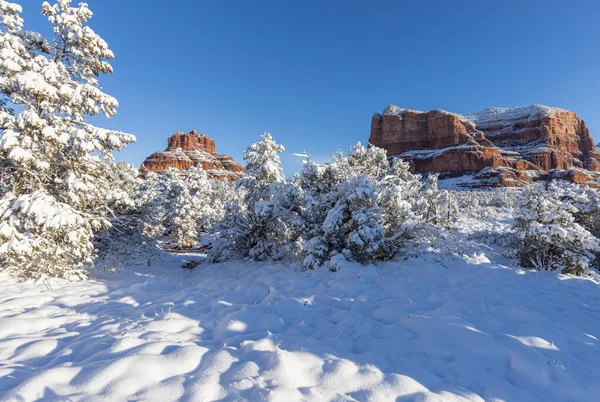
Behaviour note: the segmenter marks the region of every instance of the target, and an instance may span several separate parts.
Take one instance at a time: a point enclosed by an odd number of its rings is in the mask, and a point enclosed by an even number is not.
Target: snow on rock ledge
[[[189,133],[178,132],[168,139],[168,146],[166,150],[154,153],[147,158],[142,164],[140,170],[143,175],[148,171],[162,172],[169,168],[176,168],[180,170],[186,170],[192,167],[198,167],[207,171],[211,177],[221,179],[226,179],[230,181],[238,180],[244,173],[244,168],[231,157],[227,155],[217,153],[215,141],[205,134],[199,134],[195,129]]]
[[[585,123],[573,111],[541,105],[512,108],[489,108],[480,112],[462,115],[441,110],[419,111],[389,105],[381,114],[377,113],[372,116],[370,143],[387,150],[390,156],[399,156],[409,161],[414,171],[422,173],[437,172],[447,176],[457,176],[476,173],[486,168],[486,182],[498,186],[511,185],[522,185],[532,180],[559,176],[573,180],[586,179],[593,180],[600,170],[600,154],[596,149]],[[577,174],[566,174],[561,171],[577,171]],[[490,180],[490,174],[496,175],[496,180]],[[537,171],[537,174],[526,173],[530,171]]]

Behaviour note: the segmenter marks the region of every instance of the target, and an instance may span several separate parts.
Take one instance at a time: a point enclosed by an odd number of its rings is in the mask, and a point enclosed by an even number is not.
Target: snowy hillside
[[[600,392],[600,285],[599,281],[515,269],[499,264],[492,249],[486,253],[440,263],[418,259],[365,266],[352,265],[336,273],[325,271],[302,272],[293,265],[265,263],[202,265],[191,272],[181,269],[177,260],[147,269],[108,275],[103,278],[79,283],[58,282],[21,284],[4,278],[0,298],[0,401],[47,399],[52,400],[126,400],[228,400],[391,401],[399,397],[422,401],[593,401]]]

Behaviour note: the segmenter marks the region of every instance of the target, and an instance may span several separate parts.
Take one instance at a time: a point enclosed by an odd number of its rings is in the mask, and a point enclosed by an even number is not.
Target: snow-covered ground
[[[349,265],[339,272],[317,271],[302,272],[292,264],[248,263],[203,264],[191,271],[180,268],[182,261],[191,257],[179,256],[147,268],[105,274],[88,282],[70,283],[62,281],[20,283],[3,277],[0,282],[0,401],[61,400],[97,400],[210,401],[214,400],[409,401],[596,401],[600,392],[600,282],[596,280],[525,271],[500,265],[504,262],[491,248],[480,253],[436,262],[434,257],[363,266]]]

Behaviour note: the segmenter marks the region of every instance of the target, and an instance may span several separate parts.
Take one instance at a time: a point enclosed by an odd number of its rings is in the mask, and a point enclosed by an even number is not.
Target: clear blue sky
[[[119,114],[108,122],[93,122],[135,134],[139,140],[117,158],[139,165],[148,154],[165,148],[167,137],[176,132],[194,129],[208,134],[217,141],[217,151],[231,155],[241,162],[242,150],[267,130],[287,148],[282,160],[288,174],[299,168],[299,160],[290,153],[306,151],[320,161],[339,149],[348,149],[355,141],[368,142],[371,115],[389,104],[418,109],[440,108],[464,114],[493,106],[506,107],[539,103],[571,109],[585,119],[597,143],[600,139],[600,0],[446,1],[230,1],[86,0],[95,14],[90,26],[104,37],[116,56],[113,62],[115,73],[100,80],[105,90],[120,101]],[[24,6],[25,28],[48,33],[48,26],[40,13],[41,0],[15,0]]]

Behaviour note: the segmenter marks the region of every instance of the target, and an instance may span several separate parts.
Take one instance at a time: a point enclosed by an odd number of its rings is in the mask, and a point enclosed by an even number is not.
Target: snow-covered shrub
[[[201,169],[190,169],[186,174],[184,182],[189,193],[191,204],[200,218],[197,222],[197,232],[207,232],[211,226],[222,219],[224,215],[226,203],[238,198],[238,194],[235,190],[233,183],[223,179],[211,179],[205,171]]]
[[[198,210],[194,208],[194,200],[187,188],[183,187],[181,192],[178,197],[175,204],[170,221],[171,227],[170,239],[171,243],[175,244],[183,248],[191,248],[197,243],[199,234],[197,222],[202,222],[202,217]]]
[[[218,234],[208,259],[212,261],[219,261],[227,258],[244,257],[256,260],[279,259],[283,258],[285,246],[289,237],[281,212],[285,205],[285,198],[281,195],[289,195],[290,189],[286,187],[284,174],[280,164],[279,153],[284,152],[284,147],[276,143],[268,133],[264,133],[259,142],[250,145],[244,152],[246,175],[236,182],[236,189],[241,192],[240,200],[228,203],[224,217],[212,230]],[[277,198],[274,194],[281,194]]]
[[[426,222],[431,224],[437,227],[441,227],[446,229],[450,228],[456,219],[459,209],[455,193],[445,190],[439,190],[437,182],[438,178],[438,174],[430,174],[421,190],[425,199],[426,209],[424,218]]]
[[[512,225],[516,203],[524,189],[508,188],[499,189],[474,189],[459,191],[450,191],[457,203],[459,212],[457,218],[451,227],[466,236],[457,235],[453,236],[457,243],[447,242],[461,255],[476,243],[482,245],[507,248],[513,239]]]
[[[574,202],[574,206],[579,210],[575,215],[576,221],[595,236],[600,238],[600,191],[597,189],[592,189],[587,187],[580,190],[580,197]]]
[[[554,181],[548,187],[548,191],[556,195],[557,198],[574,206],[578,211],[574,213],[575,221],[592,233],[595,237],[600,237],[600,190],[588,187],[580,187],[579,185],[570,183],[563,181]]]
[[[303,264],[305,268],[326,267],[335,271],[346,261],[364,262],[392,257],[400,248],[419,231],[426,222],[424,217],[428,207],[428,202],[423,191],[425,187],[418,175],[410,173],[408,164],[398,159],[390,163],[384,150],[373,146],[365,148],[358,142],[348,155],[339,154],[334,156],[332,162],[327,164],[317,164],[309,160],[300,174],[298,182],[303,199],[302,216],[305,222]]]
[[[237,198],[232,184],[223,180],[211,179],[203,169],[192,168],[184,172],[170,167],[165,173],[159,174],[152,172],[148,173],[145,179],[141,179],[135,193],[141,218],[144,223],[144,233],[153,238],[168,237],[170,243],[175,246],[185,248],[193,247],[197,242],[199,234],[205,232],[225,215],[225,204]]]
[[[183,187],[183,182],[180,171],[174,168],[170,168],[161,174],[154,172],[148,172],[143,180],[139,181],[134,192],[134,196],[144,225],[143,232],[149,237],[161,237],[168,236],[170,229],[168,222],[176,200]]]
[[[0,1],[0,96],[3,106],[0,110],[0,164],[2,191],[0,223],[0,264],[14,275],[32,277],[47,275],[73,278],[85,276],[82,267],[93,260],[95,252],[92,242],[95,232],[110,226],[110,202],[116,189],[111,184],[114,172],[113,152],[136,140],[132,135],[93,126],[84,120],[88,117],[103,113],[107,118],[117,113],[118,101],[100,90],[97,78],[100,74],[113,72],[108,60],[114,57],[105,41],[86,25],[93,14],[84,2],[72,8],[69,0],[60,0],[54,5],[43,2],[42,13],[47,16],[56,37],[47,41],[40,34],[22,30],[21,6]]]
[[[114,174],[111,182],[115,189],[110,195],[108,205],[112,213],[108,216],[110,227],[95,234],[94,239],[94,245],[98,254],[94,266],[112,270],[123,268],[128,265],[146,263],[158,255],[157,243],[143,234],[144,227],[139,200],[139,195],[136,191],[140,184],[139,171],[132,165],[120,162],[113,165]]]
[[[302,247],[302,238],[305,228],[305,222],[302,217],[303,203],[301,192],[297,184],[297,180],[298,176],[296,175],[289,181],[285,183],[277,183],[273,185],[273,213],[277,220],[278,230],[283,238],[282,242],[280,246],[283,252],[293,255],[299,253]]]
[[[452,192],[461,213],[469,217],[479,219],[498,218],[500,213],[506,210],[510,210],[516,206],[522,192],[521,188],[505,188],[496,190],[482,190],[454,191]]]
[[[596,188],[584,187],[563,181],[556,181],[551,183],[548,190],[556,194],[563,202],[567,202],[577,209],[573,214],[576,222],[597,238],[600,238],[600,190]],[[600,269],[600,251],[594,251],[595,258],[591,263],[594,268]]]
[[[560,270],[565,273],[583,274],[595,257],[595,253],[600,252],[600,241],[587,230],[576,222],[575,216],[580,211],[569,201],[564,199],[565,194],[558,185],[552,184],[547,188],[540,186],[532,189],[524,195],[515,217],[516,222],[514,228],[516,232],[516,238],[512,245],[522,266],[542,270]]]
[[[423,182],[420,176],[409,172],[409,164],[399,159],[389,161],[385,150],[375,147],[364,147],[358,142],[349,154],[335,154],[330,163],[318,164],[307,158],[302,171],[286,182],[281,169],[278,153],[284,149],[274,142],[269,134],[265,134],[258,143],[252,145],[245,151],[246,176],[237,182],[236,188],[244,193],[240,201],[228,203],[224,217],[212,230],[218,234],[209,257],[211,261],[243,257],[259,260],[283,258],[286,254],[301,257],[305,268],[325,267],[337,271],[346,261],[365,262],[390,258],[409,243],[427,242],[439,236],[439,232],[453,223],[456,216],[456,202],[452,193],[438,191],[436,175]]]

